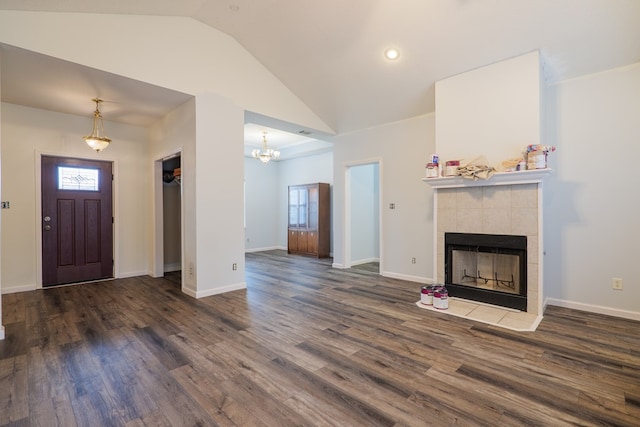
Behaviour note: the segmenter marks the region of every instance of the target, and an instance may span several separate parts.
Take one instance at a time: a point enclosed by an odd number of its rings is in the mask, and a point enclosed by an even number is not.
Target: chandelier
[[[108,147],[112,140],[105,136],[103,122],[101,114],[99,110],[99,104],[104,101],[98,98],[91,99],[96,103],[96,108],[94,112],[93,123],[93,127],[91,135],[82,137],[88,145],[90,147],[97,152],[99,152]]]
[[[268,148],[266,137],[267,133],[266,130],[263,134],[263,143],[261,149],[256,149],[252,150],[252,154],[253,158],[259,159],[263,163],[267,163],[273,159],[278,159],[280,155],[279,151]]]

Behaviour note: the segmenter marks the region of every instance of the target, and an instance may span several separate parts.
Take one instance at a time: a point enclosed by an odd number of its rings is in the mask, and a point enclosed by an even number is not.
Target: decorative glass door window
[[[80,168],[64,166],[58,166],[58,189],[61,190],[99,191],[99,169]]]

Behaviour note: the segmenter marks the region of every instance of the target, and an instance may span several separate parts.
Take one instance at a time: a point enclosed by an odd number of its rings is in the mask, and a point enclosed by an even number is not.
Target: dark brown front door
[[[48,286],[101,279],[113,277],[112,187],[112,163],[110,162],[43,156],[41,169],[42,185],[42,210],[43,286]]]

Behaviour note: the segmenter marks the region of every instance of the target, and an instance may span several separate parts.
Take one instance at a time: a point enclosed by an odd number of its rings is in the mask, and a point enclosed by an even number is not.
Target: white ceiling
[[[545,72],[549,83],[640,61],[640,0],[275,0],[114,0],[106,2],[102,0],[0,0],[0,9],[187,16],[230,34],[262,63],[337,133],[345,133],[434,111],[434,85],[438,80],[508,58],[539,49],[545,62]],[[116,76],[94,70],[83,70],[82,95],[73,96],[71,84],[57,84],[57,96],[69,97],[67,105],[80,106],[86,101],[86,110],[91,110],[90,100],[86,99],[87,87],[104,88],[104,98],[114,100],[112,105],[104,104],[105,119],[150,115],[185,99],[184,95],[135,82],[128,86]],[[4,47],[2,65],[3,101],[9,102],[25,95],[11,90],[17,80],[34,82],[42,79],[42,73],[25,73],[24,63],[15,61],[16,70],[7,72],[14,62],[12,48]],[[392,63],[383,59],[383,50],[391,46],[400,49],[400,58]],[[136,104],[136,114],[123,114],[128,104]],[[56,67],[74,67],[57,61]],[[41,100],[44,89],[35,92]],[[22,57],[26,63],[35,59]],[[61,78],[60,72],[50,78]],[[39,102],[33,95],[30,102]],[[107,114],[113,107],[113,116]]]
[[[100,109],[105,120],[146,127],[189,99],[189,95],[80,65],[48,56],[10,46],[0,44],[2,89],[1,93],[3,102],[77,115],[92,117],[96,105],[91,99],[97,97],[103,99]]]

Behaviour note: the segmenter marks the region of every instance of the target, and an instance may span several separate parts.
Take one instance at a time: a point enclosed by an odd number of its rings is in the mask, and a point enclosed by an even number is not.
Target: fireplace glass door
[[[520,294],[520,284],[519,257],[515,255],[499,253],[480,252],[476,250],[460,249],[453,249],[452,254],[452,265],[455,269],[452,273],[452,281],[457,284],[502,292],[506,292],[516,294]]]

